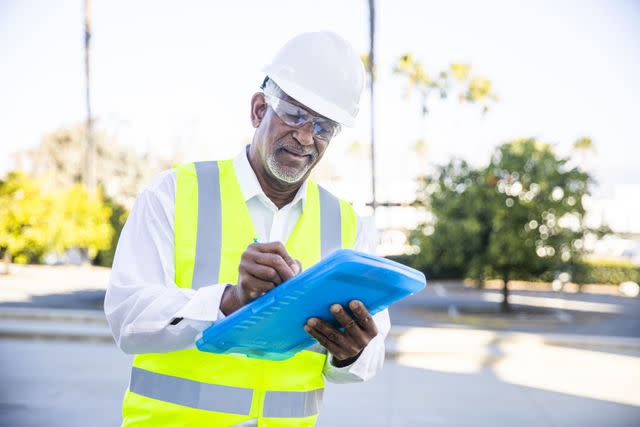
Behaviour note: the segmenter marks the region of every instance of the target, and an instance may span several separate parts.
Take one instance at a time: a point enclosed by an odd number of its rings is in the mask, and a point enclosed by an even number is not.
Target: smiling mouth
[[[289,150],[289,149],[283,147],[282,150],[286,153],[299,158],[311,157],[311,154],[304,154]]]

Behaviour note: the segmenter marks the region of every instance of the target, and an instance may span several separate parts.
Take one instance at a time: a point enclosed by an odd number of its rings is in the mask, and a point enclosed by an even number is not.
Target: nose
[[[296,129],[293,135],[296,140],[302,145],[307,146],[305,145],[310,145],[314,143],[313,138],[313,122],[309,122],[304,125]]]

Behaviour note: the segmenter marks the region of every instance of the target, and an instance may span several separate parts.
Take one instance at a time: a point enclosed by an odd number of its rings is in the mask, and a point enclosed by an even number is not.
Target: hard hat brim
[[[323,98],[288,79],[278,75],[277,70],[273,70],[270,66],[263,67],[263,72],[271,79],[289,96],[305,106],[330,119],[346,127],[353,127],[355,124],[355,119],[356,111],[350,113]]]

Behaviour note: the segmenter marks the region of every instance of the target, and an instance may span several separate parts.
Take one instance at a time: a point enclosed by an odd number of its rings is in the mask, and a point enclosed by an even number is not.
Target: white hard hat
[[[333,32],[311,32],[301,34],[288,41],[278,52],[271,63],[263,68],[264,72],[288,95],[309,108],[328,118],[346,126],[353,126],[359,109],[359,102],[364,83],[365,75],[364,67],[359,56],[348,42]]]

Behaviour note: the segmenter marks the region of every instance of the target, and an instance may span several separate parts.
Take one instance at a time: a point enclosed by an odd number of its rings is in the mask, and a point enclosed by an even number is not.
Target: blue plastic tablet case
[[[348,249],[342,249],[336,251],[321,261],[238,310],[223,320],[205,330],[196,342],[196,346],[201,351],[224,354],[243,354],[249,357],[271,360],[286,360],[317,342],[302,327],[310,317],[318,317],[336,326],[340,326],[328,309],[332,304],[337,303],[348,309],[348,302],[357,299],[363,302],[372,315],[386,308],[393,303],[426,287],[426,277],[419,271],[387,259]]]

